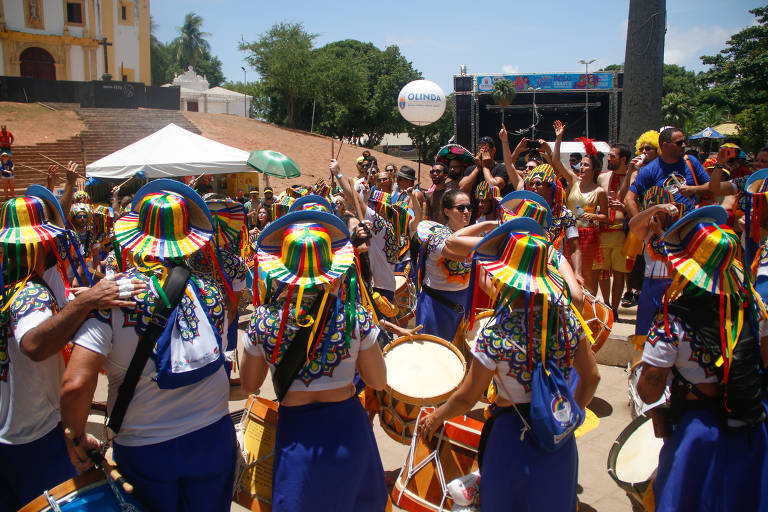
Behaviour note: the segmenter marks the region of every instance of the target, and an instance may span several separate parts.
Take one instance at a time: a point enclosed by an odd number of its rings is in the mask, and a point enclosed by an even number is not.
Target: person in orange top
[[[10,155],[12,154],[11,150],[11,146],[14,141],[14,137],[12,133],[8,131],[6,125],[2,125],[0,128],[0,152],[6,152]]]

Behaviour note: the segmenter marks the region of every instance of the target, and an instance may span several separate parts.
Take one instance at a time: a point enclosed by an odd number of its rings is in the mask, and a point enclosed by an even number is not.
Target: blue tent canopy
[[[710,127],[706,127],[706,128],[699,132],[689,137],[689,140],[694,139],[723,139],[727,137]]]

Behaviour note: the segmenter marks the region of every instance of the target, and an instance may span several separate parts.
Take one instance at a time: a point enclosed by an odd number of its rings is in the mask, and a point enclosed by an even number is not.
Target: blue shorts
[[[135,486],[135,495],[148,511],[197,511],[201,512],[218,511],[228,511],[231,506],[236,456],[235,433],[230,416],[226,415],[211,425],[185,435],[160,443],[141,446],[122,446],[113,442],[114,458],[125,478]]]
[[[465,311],[457,311],[436,299],[423,290],[418,296],[415,316],[416,325],[424,325],[421,333],[437,336],[450,342],[454,339],[460,323],[471,306],[471,290],[469,287],[463,290],[453,291],[436,290],[440,295],[463,307]]]
[[[29,443],[17,445],[0,444],[0,512],[15,511],[53,487],[78,475],[69,458],[61,423],[40,439]]]

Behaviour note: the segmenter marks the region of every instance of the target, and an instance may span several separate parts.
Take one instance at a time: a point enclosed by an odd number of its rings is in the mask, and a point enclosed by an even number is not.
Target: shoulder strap
[[[693,178],[694,183],[697,187],[699,185],[695,170],[688,155],[684,155],[684,159],[690,171]]]
[[[190,270],[183,266],[175,266],[170,271],[162,289],[169,301],[170,308],[162,300],[158,300],[155,306],[152,317],[144,333],[139,340],[134,354],[121,384],[118,389],[118,396],[109,418],[108,427],[117,435],[121,427],[125,414],[134,394],[140,375],[146,364],[159,337],[164,330],[171,312],[178,306],[186,288],[190,275]]]

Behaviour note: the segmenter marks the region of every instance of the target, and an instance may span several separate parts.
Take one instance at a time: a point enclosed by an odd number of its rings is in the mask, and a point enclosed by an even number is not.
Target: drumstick
[[[96,450],[90,450],[87,454],[80,444],[79,440],[74,435],[73,431],[67,427],[64,431],[66,437],[71,440],[76,453],[80,459],[85,460],[90,458],[97,465],[113,480],[117,483],[121,485],[124,491],[129,494],[133,492],[134,488],[119,472],[115,467],[110,466],[101,453]]]
[[[205,174],[206,173],[202,173],[193,180],[189,186],[191,187],[189,188],[194,188],[197,183]]]
[[[48,175],[50,174],[46,171],[41,170],[22,163],[17,163],[13,165],[19,165],[27,168],[33,170],[42,174]]]
[[[64,165],[51,158],[46,156],[41,153],[37,153],[41,156],[61,167],[65,169],[68,167]],[[84,176],[79,173],[77,173],[78,175],[79,176],[84,178],[86,176]]]
[[[338,151],[336,155],[336,159],[337,161],[339,156],[344,143],[344,140],[342,136],[341,139]]]
[[[332,136],[331,138],[331,157],[333,160],[335,153],[335,140]]]

